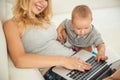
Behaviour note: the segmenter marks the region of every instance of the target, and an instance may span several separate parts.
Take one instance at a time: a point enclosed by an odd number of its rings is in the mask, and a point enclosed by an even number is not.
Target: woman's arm
[[[7,42],[7,46],[8,48],[9,54],[12,60],[16,67],[21,68],[41,68],[55,66],[61,66],[65,67],[69,69],[76,69],[82,71],[86,70],[84,69],[89,69],[91,68],[90,64],[89,64],[85,62],[80,60],[81,59],[68,57],[58,56],[45,56],[34,54],[26,53],[24,49],[23,45],[21,41],[21,36],[20,36],[22,31],[19,31],[19,30],[16,23],[11,20],[10,20],[4,23],[4,30]]]
[[[55,56],[51,57],[45,56],[41,56],[33,54],[29,54],[25,52],[23,45],[21,41],[21,39],[20,32],[16,23],[11,20],[10,20],[4,23],[4,30],[7,42],[7,43],[9,54],[12,60],[16,67],[25,68],[33,68],[48,67],[57,65],[61,65],[61,61],[59,59],[59,63],[57,59],[62,58],[61,56]]]

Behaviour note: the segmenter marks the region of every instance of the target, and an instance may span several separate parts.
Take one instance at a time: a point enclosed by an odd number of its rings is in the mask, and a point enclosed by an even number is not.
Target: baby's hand
[[[66,34],[65,30],[60,31],[62,32],[58,32],[58,37],[57,35],[58,42],[59,40],[62,44],[65,43],[66,39]]]
[[[104,60],[104,61],[108,59],[107,55],[106,57],[104,53],[99,53],[96,55],[96,59],[99,63],[100,60]]]

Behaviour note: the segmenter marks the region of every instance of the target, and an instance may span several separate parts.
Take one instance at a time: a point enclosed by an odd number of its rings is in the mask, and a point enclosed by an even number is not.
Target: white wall
[[[62,13],[71,12],[74,7],[75,6],[79,4],[85,4],[89,6],[90,8],[94,9],[98,8],[96,9],[101,8],[106,8],[111,7],[109,8],[113,7],[117,7],[120,6],[120,0],[52,0],[53,8],[53,12],[54,14],[58,14]],[[6,1],[8,2],[6,6],[6,7],[11,7],[12,7],[11,2],[13,4],[15,0],[5,0]],[[0,7],[0,14],[2,12],[3,14],[3,9]],[[7,10],[5,11],[9,12],[11,12],[11,9],[9,8],[9,11]],[[0,2],[3,1],[4,1],[4,0],[0,0]],[[0,5],[1,6],[4,5],[3,3],[2,5]],[[0,17],[2,17],[1,15]]]
[[[55,14],[63,13],[68,12],[72,12],[70,11],[74,8],[73,7],[79,4],[85,4],[89,6],[90,8],[94,9],[98,8],[102,8],[115,7],[120,6],[120,0],[52,0],[53,6],[54,15]]]
[[[2,22],[5,16],[5,8],[4,10],[5,5],[5,1],[4,0],[0,0],[0,3],[3,3],[1,4],[0,5],[0,19]]]

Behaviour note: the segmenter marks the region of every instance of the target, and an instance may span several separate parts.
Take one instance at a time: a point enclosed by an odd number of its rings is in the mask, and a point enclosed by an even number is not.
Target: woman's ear
[[[93,17],[91,17],[91,22],[93,19]]]

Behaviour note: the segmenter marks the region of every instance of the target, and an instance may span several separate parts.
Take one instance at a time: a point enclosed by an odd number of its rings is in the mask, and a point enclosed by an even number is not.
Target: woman
[[[90,64],[87,63],[83,61],[79,60],[79,58],[74,58],[68,57],[66,56],[70,56],[73,52],[70,50],[64,47],[58,42],[56,41],[57,35],[55,28],[50,22],[51,16],[52,16],[51,5],[51,0],[16,0],[16,5],[15,3],[13,14],[14,14],[13,18],[9,20],[4,23],[4,30],[6,37],[8,48],[9,54],[15,66],[19,68],[43,68],[55,66],[62,66],[69,69],[76,69],[81,71],[88,70],[91,68]]]

